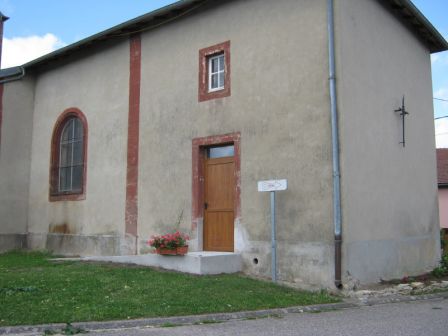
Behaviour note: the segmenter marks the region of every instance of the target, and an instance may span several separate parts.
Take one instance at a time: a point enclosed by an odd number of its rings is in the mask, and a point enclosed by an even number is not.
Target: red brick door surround
[[[202,225],[204,216],[204,161],[206,157],[206,151],[207,147],[219,145],[234,144],[234,163],[235,185],[234,213],[236,222],[241,218],[241,140],[240,132],[236,132],[230,134],[211,136],[192,139],[192,230],[197,230]],[[202,246],[202,241],[203,237],[199,233],[200,246]]]

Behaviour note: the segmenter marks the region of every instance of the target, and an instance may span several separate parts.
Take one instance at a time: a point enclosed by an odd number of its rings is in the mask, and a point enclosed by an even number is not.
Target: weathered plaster
[[[4,86],[3,101],[3,116],[0,149],[0,234],[25,234],[27,231],[29,182],[31,153],[31,143],[33,131],[33,126],[34,80],[31,75],[27,79],[10,83]]]
[[[326,1],[258,1],[252,0],[226,2],[184,18],[142,35],[142,89],[140,135],[139,206],[139,235],[142,240],[155,233],[162,233],[172,228],[179,214],[183,211],[181,229],[192,232],[194,248],[200,249],[200,224],[190,222],[192,205],[191,190],[192,163],[191,140],[196,138],[241,132],[241,216],[235,225],[236,250],[243,253],[245,260],[245,272],[265,277],[270,275],[270,238],[269,195],[256,192],[257,181],[270,178],[287,178],[289,183],[289,190],[278,195],[278,225],[279,251],[284,258],[279,269],[280,278],[306,283],[312,281],[329,287],[332,282],[332,257],[321,260],[323,267],[314,267],[314,255],[325,256],[332,242],[331,205],[331,152],[327,78]],[[198,102],[198,50],[230,40],[232,93],[229,97]],[[252,264],[252,245],[263,246],[255,253],[262,262],[257,265]],[[308,242],[322,242],[315,247],[321,252],[307,251]],[[309,277],[305,274],[310,267],[315,271]],[[299,257],[292,252],[285,252],[290,249],[302,253]]]
[[[54,227],[66,225],[66,234],[83,236],[110,235],[124,237],[126,181],[126,148],[127,136],[129,77],[129,40],[122,42],[116,41],[113,46],[106,46],[85,52],[69,62],[61,65],[56,64],[44,72],[37,74],[35,87],[34,122],[32,137],[32,153],[29,202],[29,232],[44,237]],[[59,116],[66,108],[76,106],[85,114],[89,127],[86,196],[85,200],[48,202],[48,180],[52,131]],[[67,245],[67,254],[73,246]],[[46,243],[36,244],[45,247]],[[30,240],[34,240],[32,234]]]
[[[26,243],[27,239],[27,235],[26,233],[18,234],[6,234],[0,233],[0,253],[11,250],[15,250],[27,248],[27,244]]]
[[[84,235],[65,233],[29,233],[27,239],[27,246],[31,249],[42,249],[50,251],[58,255],[74,256],[81,255],[87,256],[102,255],[121,255],[122,253],[120,246],[122,236],[112,235]]]
[[[267,279],[271,273],[269,194],[257,192],[257,181],[274,178],[288,179],[288,190],[277,194],[279,280],[303,286],[332,287],[334,274],[334,252],[332,212],[331,136],[328,79],[326,0],[272,0],[220,1],[149,31],[142,32],[139,55],[126,38],[90,48],[44,67],[37,76],[5,86],[3,131],[0,152],[0,185],[2,189],[0,207],[2,218],[0,233],[11,244],[25,244],[19,235],[29,231],[26,244],[31,248],[47,248],[63,254],[128,254],[147,251],[146,242],[150,235],[178,228],[192,234],[190,249],[202,250],[202,216],[197,216],[194,197],[192,139],[239,133],[241,155],[240,190],[241,205],[235,219],[235,249],[243,256],[244,272]],[[420,273],[435,265],[439,256],[434,137],[429,52],[408,30],[375,0],[336,0],[336,35],[341,149],[343,225],[343,269],[364,282]],[[48,185],[52,129],[61,113],[72,105],[82,110],[89,124],[86,200],[48,202]],[[230,96],[198,102],[199,50],[230,40],[232,75]],[[407,120],[407,147],[400,146],[401,122],[394,110],[399,107],[404,93],[410,114]],[[141,87],[132,89],[133,79],[132,56],[141,56]]]
[[[437,187],[430,56],[429,51],[406,27],[377,1],[365,0],[336,1],[337,82],[338,86],[340,121],[343,222],[343,269],[364,282],[375,282],[381,278],[389,278],[425,272],[436,264],[439,256]],[[400,107],[403,94],[407,110],[411,113],[406,118],[406,147],[401,146],[402,128],[400,116],[393,111]]]

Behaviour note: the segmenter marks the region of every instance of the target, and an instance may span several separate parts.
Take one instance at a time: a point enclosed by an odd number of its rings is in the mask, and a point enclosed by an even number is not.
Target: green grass
[[[164,272],[142,267],[107,264],[98,264],[74,262],[55,263],[48,261],[50,254],[40,253],[12,252],[0,255],[0,326],[83,321],[95,321],[152,317],[174,316],[263,309],[334,302],[339,300],[324,292],[314,293],[299,291],[265,282],[247,278],[240,275],[197,276],[171,272]]]

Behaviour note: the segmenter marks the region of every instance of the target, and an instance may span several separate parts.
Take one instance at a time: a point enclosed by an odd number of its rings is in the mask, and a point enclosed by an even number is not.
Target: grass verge
[[[83,321],[101,321],[108,320],[189,315],[264,309],[335,302],[340,300],[323,292],[318,293],[299,291],[265,282],[247,278],[240,275],[198,276],[171,272],[165,272],[143,267],[108,264],[97,264],[73,262],[53,263],[48,260],[51,256],[44,253],[9,252],[0,256],[0,326],[4,326]]]

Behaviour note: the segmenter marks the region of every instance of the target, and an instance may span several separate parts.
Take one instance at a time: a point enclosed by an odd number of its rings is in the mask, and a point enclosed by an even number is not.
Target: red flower
[[[161,236],[157,235],[153,235],[149,241],[148,240],[148,245],[155,248],[162,248],[175,249],[178,247],[182,247],[187,245],[187,241],[190,239],[188,235],[177,230],[173,233],[167,233]]]

